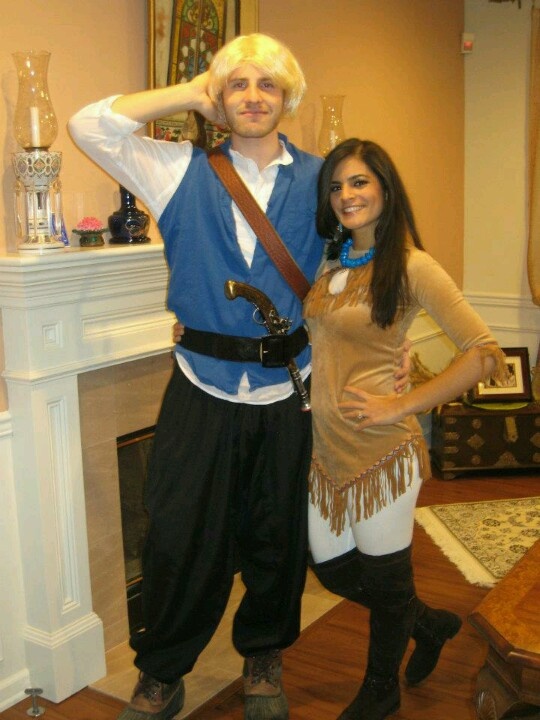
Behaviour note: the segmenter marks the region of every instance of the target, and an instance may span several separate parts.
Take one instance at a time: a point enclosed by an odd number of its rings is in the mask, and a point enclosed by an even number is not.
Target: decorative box
[[[458,475],[475,470],[534,468],[540,470],[540,403],[531,403],[518,409],[513,405],[509,405],[507,409],[488,410],[459,403],[448,403],[440,406],[432,411],[431,449],[433,462],[441,472],[444,479],[452,479]]]

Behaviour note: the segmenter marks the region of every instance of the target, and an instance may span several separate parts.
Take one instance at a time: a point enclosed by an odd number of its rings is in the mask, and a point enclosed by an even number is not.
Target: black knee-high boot
[[[370,604],[369,595],[365,587],[364,558],[367,557],[354,548],[344,554],[320,563],[310,563],[310,567],[323,586],[331,592],[344,598],[369,608]]]
[[[340,716],[338,720],[382,720],[400,708],[399,670],[415,620],[415,598],[410,546],[403,550],[383,556],[364,556],[364,583],[370,598],[370,635],[367,667],[363,683],[356,697]]]
[[[415,648],[408,661],[405,671],[405,677],[408,685],[415,686],[427,678],[436,667],[444,643],[455,636],[461,627],[462,623],[461,619],[455,614],[446,610],[430,608],[417,598],[416,605],[416,620],[411,634],[415,642]]]
[[[415,598],[410,546],[403,550],[383,556],[369,556],[354,550],[341,557],[313,567],[314,572],[328,589],[346,598],[364,605],[370,609],[370,636],[367,669],[363,683],[356,697],[340,716],[338,720],[382,720],[400,707],[400,696],[398,672],[415,621]]]
[[[415,647],[410,657],[405,670],[405,677],[408,685],[414,686],[426,679],[436,667],[444,643],[456,635],[462,624],[461,619],[454,613],[441,609],[432,609],[415,596],[415,620],[411,635],[415,642]],[[311,565],[312,569],[324,587],[338,595],[371,609],[370,597],[367,591],[365,568],[370,556],[363,555],[355,548],[342,555],[322,563]]]

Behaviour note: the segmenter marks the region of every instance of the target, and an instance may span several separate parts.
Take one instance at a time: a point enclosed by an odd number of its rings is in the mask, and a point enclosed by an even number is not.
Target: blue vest
[[[286,316],[292,321],[291,332],[302,324],[302,305],[258,241],[251,267],[247,265],[237,241],[230,196],[210,167],[205,152],[194,147],[193,156],[185,176],[160,217],[159,228],[164,241],[166,258],[170,268],[168,306],[186,326],[201,330],[238,336],[257,337],[267,334],[266,329],[254,321],[254,306],[243,298],[228,300],[224,293],[225,282],[230,279],[250,284],[267,294],[281,316]],[[324,243],[317,234],[315,225],[317,176],[322,159],[300,151],[281,137],[294,161],[291,165],[280,165],[275,185],[267,207],[267,214],[307,279],[312,282],[321,259]],[[243,373],[247,371],[251,389],[284,382],[289,378],[286,368],[263,368],[259,363],[245,363],[219,360],[184,350],[180,342],[176,348],[187,360],[199,380],[229,393],[236,393]],[[309,346],[296,359],[300,368],[310,361]],[[228,154],[229,142],[223,148]]]

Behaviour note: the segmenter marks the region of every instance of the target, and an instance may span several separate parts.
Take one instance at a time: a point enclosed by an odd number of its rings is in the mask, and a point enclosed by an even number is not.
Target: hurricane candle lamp
[[[322,122],[318,142],[318,148],[323,158],[338,144],[343,141],[346,137],[343,124],[342,113],[342,108],[345,97],[344,95],[322,95],[321,100],[323,109]]]
[[[47,77],[50,53],[46,51],[13,52],[19,85],[17,101],[14,116],[14,132],[15,138],[24,151],[12,153],[12,162],[16,180],[14,189],[16,230],[19,239],[18,250],[22,252],[41,253],[65,248],[62,238],[62,202],[59,176],[61,165],[61,152],[48,150],[58,134],[57,121],[49,95]]]

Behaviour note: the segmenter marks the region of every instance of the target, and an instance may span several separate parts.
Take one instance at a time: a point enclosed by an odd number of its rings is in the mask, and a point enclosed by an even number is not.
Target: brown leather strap
[[[254,231],[259,240],[278,269],[302,302],[310,288],[309,282],[298,266],[270,221],[257,203],[229,160],[218,147],[208,153],[210,164],[217,175]]]

